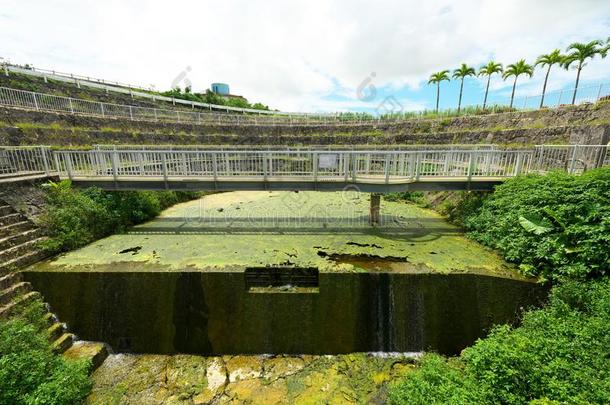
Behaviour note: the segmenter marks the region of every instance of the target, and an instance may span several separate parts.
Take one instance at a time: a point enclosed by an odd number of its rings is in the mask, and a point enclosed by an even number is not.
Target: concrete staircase
[[[45,258],[47,254],[37,246],[45,238],[41,230],[36,225],[0,199],[0,319],[6,319],[24,313],[31,304],[38,300],[42,301],[42,296],[34,290],[29,282],[25,282],[22,275],[18,270]],[[101,343],[80,341],[76,344],[76,337],[67,330],[67,326],[59,321],[55,315],[49,311],[49,305],[45,303],[46,313],[43,318],[53,350],[59,354],[63,353],[65,357],[73,359],[88,358],[92,361],[92,371],[99,366],[108,355],[107,346]]]
[[[7,274],[11,271],[30,265],[46,257],[46,253],[37,247],[39,242],[43,241],[44,237],[41,230],[35,226],[35,224],[2,200],[0,200],[0,276]]]
[[[7,319],[18,314],[27,309],[28,305],[32,304],[37,300],[43,299],[40,294],[33,290],[30,283],[23,281],[23,277],[21,273],[13,272],[0,277],[0,319]],[[71,347],[75,340],[75,336],[67,331],[66,325],[59,322],[55,315],[48,311],[48,305],[46,305],[47,311],[44,317],[45,326],[46,326],[49,338],[52,343],[53,350],[58,353],[62,353]]]

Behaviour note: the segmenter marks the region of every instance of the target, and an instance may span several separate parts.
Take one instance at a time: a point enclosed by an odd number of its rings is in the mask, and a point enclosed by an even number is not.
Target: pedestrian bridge
[[[364,192],[384,193],[412,190],[487,190],[508,178],[527,173],[545,173],[551,170],[564,170],[571,173],[578,173],[610,163],[607,145],[542,145],[530,148],[507,150],[494,147],[485,148],[464,146],[456,149],[449,144],[428,149],[419,148],[396,150],[284,149],[280,150],[246,149],[216,149],[181,146],[166,147],[136,146],[97,147],[92,150],[51,150],[45,147],[17,147],[0,149],[1,172],[7,179],[39,173],[57,176],[61,179],[70,179],[75,186],[84,187],[94,186],[109,190],[211,190],[220,191],[243,190],[303,190],[334,191],[352,188]]]

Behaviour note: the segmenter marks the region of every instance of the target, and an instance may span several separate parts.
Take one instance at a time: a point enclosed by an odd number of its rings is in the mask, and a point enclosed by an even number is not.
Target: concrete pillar
[[[376,193],[372,193],[370,196],[370,224],[373,225],[378,225],[380,222],[380,211],[381,195]]]

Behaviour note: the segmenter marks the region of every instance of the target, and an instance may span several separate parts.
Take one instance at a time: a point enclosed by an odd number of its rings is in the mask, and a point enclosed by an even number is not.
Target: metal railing
[[[0,87],[0,106],[38,111],[80,115],[100,118],[125,119],[136,121],[163,122],[184,124],[248,126],[264,125],[299,126],[313,126],[324,125],[343,126],[380,124],[385,123],[399,124],[422,120],[430,122],[447,120],[444,118],[437,118],[383,117],[370,118],[363,117],[352,119],[340,116],[261,116],[245,114],[235,114],[187,111],[176,109],[167,109],[108,103],[67,97],[29,91]],[[517,112],[490,113],[484,116],[476,115],[471,117],[484,117],[517,114]]]
[[[299,116],[341,118],[350,121],[372,121],[375,117],[362,117],[357,115],[344,117],[337,113],[319,113],[289,112],[262,110],[225,106],[168,97],[153,93],[153,89],[148,89],[140,86],[94,78],[87,76],[61,72],[29,66],[20,66],[5,63],[2,68],[7,76],[11,72],[39,77],[67,82],[99,89],[126,94],[136,97],[151,99],[155,101],[163,101],[187,106],[219,111],[246,113],[252,113],[260,115]],[[574,104],[589,103],[597,102],[601,97],[610,97],[610,83],[601,83],[599,84],[583,85],[578,88]],[[573,88],[545,92],[543,106],[549,108],[572,104]],[[516,97],[513,103],[513,108],[520,110],[530,110],[540,108],[543,95],[539,94]],[[502,96],[492,95],[487,106],[491,109],[508,106],[510,102],[510,97],[506,95]],[[421,118],[428,112],[420,111],[406,114],[400,113],[395,117],[416,119]],[[441,111],[436,115],[455,116],[455,112],[451,110]],[[469,108],[481,108],[480,104],[463,105],[465,111]],[[384,119],[392,119],[392,114]]]
[[[62,150],[54,151],[45,146],[21,147],[0,147],[0,177],[12,177],[36,174],[55,174],[68,179],[93,178],[117,181],[123,178],[194,179],[254,180],[288,182],[295,180],[330,182],[334,181],[365,182],[377,184],[453,178],[471,180],[481,178],[505,178],[530,173],[545,173],[555,170],[561,170],[576,174],[598,167],[610,165],[610,148],[606,145],[538,145],[533,148],[506,150],[495,148],[454,148],[446,144],[442,149],[383,150],[292,149],[288,150],[222,149],[200,149],[190,146],[175,146],[170,149],[139,147],[134,145],[123,148],[111,146],[98,145],[95,149],[87,151]]]
[[[38,111],[62,113],[105,118],[117,118],[138,121],[166,122],[207,125],[297,125],[318,125],[329,121],[320,119],[297,116],[292,117],[266,116],[204,112],[194,112],[176,109],[166,109],[117,104],[86,100],[9,88],[0,87],[0,105]]]
[[[179,145],[172,144],[159,145],[98,144],[91,147],[95,150],[140,150],[189,151],[223,151],[246,150],[280,151],[284,150],[289,151],[320,151],[353,150],[369,150],[373,149],[378,150],[406,151],[419,150],[495,150],[502,149],[501,145],[489,144],[380,144],[334,145],[304,145],[298,146],[276,145]]]
[[[26,176],[36,174],[44,174],[48,175],[53,171],[57,171],[53,165],[52,154],[50,148],[45,146],[33,146],[31,147],[0,147],[0,178],[5,177],[11,177]]]
[[[158,178],[166,181],[170,178],[183,179],[193,178],[276,181],[310,180],[315,182],[336,181],[364,182],[382,184],[439,178],[463,178],[469,181],[478,178],[506,178],[528,173],[543,173],[553,170],[563,170],[573,173],[581,173],[592,168],[608,164],[608,147],[604,145],[566,145],[562,146],[540,146],[532,149],[512,150],[414,150],[410,151],[346,150],[154,150],[141,149],[76,151],[59,151],[54,153],[57,169],[62,176],[72,179],[83,178],[108,178],[114,182],[124,178]]]
[[[151,90],[116,82],[109,82],[99,79],[94,79],[84,76],[76,75],[29,67],[29,68],[8,64],[4,64],[4,72],[7,76],[9,72],[45,78],[43,80],[52,79],[58,81],[73,83],[79,87],[82,85],[103,90],[107,92],[113,92],[125,94],[135,97],[150,99],[154,101],[161,101],[193,107],[198,107],[204,109],[229,112],[254,113],[264,115],[308,115],[308,113],[293,113],[277,111],[263,110],[235,107],[192,101],[159,95],[149,92]]]

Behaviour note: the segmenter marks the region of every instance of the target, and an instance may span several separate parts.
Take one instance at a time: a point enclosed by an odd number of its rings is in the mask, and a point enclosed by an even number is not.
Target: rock
[[[262,375],[263,358],[256,356],[235,356],[226,362],[226,366],[230,383],[242,380],[260,378]]]

